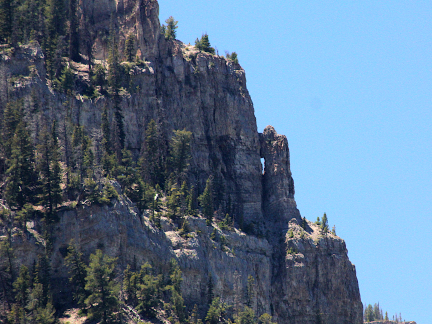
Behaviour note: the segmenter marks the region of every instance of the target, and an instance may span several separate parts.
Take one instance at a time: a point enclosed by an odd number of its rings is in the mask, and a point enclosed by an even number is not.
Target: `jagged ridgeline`
[[[329,229],[327,215],[313,223],[301,216],[296,206],[287,139],[270,126],[258,134],[252,101],[247,90],[245,74],[235,52],[221,57],[211,45],[209,35],[203,34],[194,45],[187,45],[176,39],[177,21],[171,17],[161,26],[158,16],[158,2],[153,0],[114,1],[0,0],[0,195],[1,210],[0,239],[0,321],[14,323],[52,323],[57,319],[72,323],[80,316],[100,322],[168,321],[172,323],[224,322],[247,323],[362,323],[362,308],[355,268],[348,259],[345,242]],[[260,161],[265,160],[264,171]]]

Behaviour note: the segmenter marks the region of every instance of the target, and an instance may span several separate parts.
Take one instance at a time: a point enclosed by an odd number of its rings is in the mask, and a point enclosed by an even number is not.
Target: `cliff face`
[[[348,259],[344,240],[330,234],[320,235],[317,227],[310,222],[307,231],[303,232],[298,225],[301,218],[294,199],[294,184],[290,169],[288,141],[271,127],[267,127],[262,134],[258,134],[252,101],[246,88],[245,73],[241,66],[218,56],[200,52],[176,40],[167,42],[160,34],[157,0],[109,0],[89,1],[85,0],[80,3],[83,14],[92,17],[93,24],[89,26],[94,35],[95,58],[101,59],[105,57],[102,34],[109,28],[110,12],[115,11],[117,15],[116,24],[121,44],[129,33],[135,33],[137,48],[147,63],[145,67],[135,67],[131,73],[131,82],[134,92],[122,95],[121,107],[124,118],[127,147],[136,153],[141,147],[146,126],[152,118],[162,125],[165,136],[170,137],[174,129],[185,129],[193,133],[189,182],[196,183],[200,191],[204,190],[205,180],[212,174],[222,193],[220,204],[234,203],[234,215],[237,222],[243,221],[253,236],[238,232],[218,232],[226,238],[225,244],[209,239],[212,228],[205,226],[203,219],[193,218],[188,219],[195,237],[182,239],[166,219],[161,230],[153,228],[148,221],[147,215],[141,215],[128,200],[122,198],[112,207],[84,207],[61,212],[52,259],[53,274],[61,281],[67,276],[63,262],[65,247],[73,237],[89,256],[98,247],[113,256],[118,256],[122,267],[136,258],[138,262],[150,261],[161,268],[166,268],[168,260],[173,256],[178,259],[183,272],[182,290],[188,307],[207,301],[209,281],[212,277],[215,296],[222,296],[228,303],[236,304],[239,298],[244,302],[248,275],[254,276],[257,293],[252,305],[258,314],[270,312],[278,323],[362,323],[362,306],[354,267]],[[104,97],[92,100],[61,94],[53,90],[45,77],[44,59],[39,47],[35,44],[21,47],[13,56],[3,53],[0,58],[0,114],[8,101],[24,97],[26,114],[33,136],[38,132],[42,123],[56,119],[61,126],[68,117],[75,124],[84,126],[95,139],[100,134],[101,116],[104,106],[108,107],[111,118],[113,114],[113,101]],[[33,242],[41,239],[30,236],[26,239],[15,238],[14,244],[24,252],[17,260],[32,263],[40,247]],[[78,78],[85,79],[85,67],[75,63]],[[259,158],[265,158],[264,174]],[[288,229],[294,230],[294,238],[288,235]]]

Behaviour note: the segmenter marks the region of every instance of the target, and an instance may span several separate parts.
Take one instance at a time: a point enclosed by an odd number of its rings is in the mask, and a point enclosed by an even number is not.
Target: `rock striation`
[[[248,276],[255,278],[256,292],[252,305],[257,314],[270,313],[278,323],[301,324],[324,323],[362,324],[362,305],[354,266],[348,259],[345,241],[334,235],[321,233],[319,227],[308,221],[306,231],[299,226],[302,219],[294,198],[294,182],[291,174],[288,143],[285,136],[278,134],[270,125],[260,134],[257,129],[253,105],[247,89],[245,72],[240,65],[219,56],[201,52],[176,40],[167,41],[160,33],[158,1],[153,0],[82,0],[79,7],[84,16],[92,17],[89,28],[94,36],[94,50],[96,59],[105,59],[103,35],[110,29],[111,12],[116,14],[115,27],[121,45],[130,33],[136,35],[136,49],[146,64],[131,70],[129,87],[135,90],[122,93],[120,106],[124,117],[127,147],[137,154],[142,146],[146,125],[154,118],[168,139],[176,129],[185,129],[193,133],[189,179],[202,193],[207,178],[212,175],[222,194],[219,204],[226,205],[231,200],[236,223],[243,222],[250,236],[240,231],[229,232],[220,230],[215,223],[211,228],[200,218],[189,217],[188,221],[194,234],[186,239],[179,236],[174,225],[162,218],[162,229],[154,228],[148,220],[148,215],[140,213],[131,202],[121,196],[111,207],[86,206],[61,210],[51,260],[54,277],[65,282],[67,275],[64,265],[65,248],[72,238],[81,245],[87,257],[97,248],[119,259],[119,266],[124,267],[135,259],[139,262],[150,261],[157,267],[165,270],[171,257],[176,257],[183,271],[182,291],[189,311],[195,304],[201,305],[201,313],[205,313],[210,279],[214,287],[214,296],[222,296],[229,304],[244,303]],[[44,124],[55,119],[61,125],[67,120],[84,127],[93,138],[100,136],[102,110],[107,106],[111,119],[114,113],[113,101],[103,96],[96,99],[86,99],[79,95],[69,96],[53,90],[51,82],[45,78],[44,57],[37,43],[19,47],[13,55],[0,53],[0,116],[8,101],[22,98],[33,137]],[[20,252],[16,261],[31,264],[43,247],[43,242],[29,224],[29,234],[24,238],[16,235],[13,243]],[[77,83],[86,81],[85,67],[70,62],[76,73]],[[218,241],[209,237],[214,227],[217,231]],[[265,158],[264,174],[259,158]]]

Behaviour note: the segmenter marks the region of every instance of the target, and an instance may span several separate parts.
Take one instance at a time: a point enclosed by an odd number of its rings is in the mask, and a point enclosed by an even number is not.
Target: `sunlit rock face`
[[[66,284],[67,271],[64,265],[64,249],[72,238],[81,245],[86,257],[100,247],[108,255],[119,257],[119,271],[135,259],[139,263],[147,261],[162,269],[166,269],[168,260],[173,257],[178,260],[183,272],[182,290],[188,310],[198,303],[202,315],[206,310],[210,277],[214,288],[214,295],[223,297],[230,304],[245,304],[248,276],[254,277],[256,291],[251,304],[258,315],[266,312],[272,314],[277,322],[294,324],[335,323],[362,324],[362,307],[355,269],[348,258],[345,242],[335,235],[325,232],[309,221],[304,225],[294,199],[294,182],[291,174],[288,141],[271,126],[258,134],[253,105],[246,86],[245,72],[241,66],[221,56],[203,53],[177,40],[167,41],[160,33],[158,1],[144,0],[117,1],[111,0],[81,0],[79,9],[83,17],[90,17],[89,30],[93,38],[93,52],[97,62],[107,57],[106,36],[111,27],[117,33],[119,50],[123,51],[125,39],[132,32],[138,56],[145,64],[131,68],[129,82],[123,86],[129,90],[122,93],[121,105],[126,135],[126,145],[137,157],[142,144],[147,124],[154,118],[168,141],[174,130],[185,129],[192,132],[192,157],[187,180],[202,192],[207,179],[211,176],[218,191],[217,206],[221,217],[229,207],[235,221],[244,231],[229,232],[217,229],[218,236],[226,238],[223,244],[210,238],[213,227],[206,226],[203,218],[188,218],[193,235],[186,239],[179,236],[175,225],[162,218],[162,229],[153,228],[146,214],[140,213],[130,201],[122,197],[109,207],[87,206],[61,211],[51,260],[54,278]],[[70,96],[54,91],[46,77],[43,54],[37,43],[20,47],[13,56],[0,53],[0,114],[8,101],[23,98],[28,125],[34,140],[44,124],[56,119],[60,128],[69,119],[73,124],[83,126],[94,140],[100,139],[101,115],[106,106],[111,120],[114,114],[112,100],[105,96],[90,100],[78,95]],[[39,237],[30,235],[25,239],[15,236],[13,243],[19,252],[15,262],[31,265],[37,254],[42,252],[43,242]],[[80,87],[88,78],[88,70],[85,64],[71,63],[77,78],[76,86]],[[264,173],[259,158],[265,159]],[[12,84],[8,79],[20,75]]]

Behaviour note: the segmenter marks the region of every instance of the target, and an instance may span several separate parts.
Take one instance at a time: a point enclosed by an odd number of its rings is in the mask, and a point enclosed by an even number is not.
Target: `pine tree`
[[[86,304],[89,308],[90,317],[95,319],[102,320],[102,323],[108,323],[113,311],[117,310],[118,304],[119,302],[117,296],[119,289],[118,285],[114,282],[115,274],[114,270],[116,262],[116,259],[103,255],[102,251],[98,249],[95,254],[90,254],[90,263],[86,270],[87,270],[86,283],[85,288],[89,295],[85,301]]]
[[[206,323],[212,324],[225,323],[226,319],[227,311],[229,307],[226,303],[222,302],[219,297],[217,297],[213,299],[205,318]]]
[[[328,223],[328,219],[326,213],[323,214],[325,215],[323,215],[320,227],[321,227],[321,231],[324,235],[325,234],[328,232],[329,227]]]
[[[187,209],[187,213],[192,216],[196,216],[197,203],[197,199],[195,189],[193,185],[189,190],[188,194],[186,198]]]
[[[74,61],[79,62],[81,58],[79,54],[79,34],[78,27],[77,4],[77,0],[69,0],[69,58]]]
[[[0,226],[5,229],[6,239],[0,241],[0,259],[5,261],[0,264],[0,285],[2,301],[6,302],[9,312],[11,309],[11,304],[14,298],[13,293],[12,295],[14,278],[15,278],[13,269],[14,252],[11,246],[12,238],[13,218],[10,210],[1,207],[0,214]]]
[[[43,41],[42,46],[46,55],[47,71],[52,79],[57,72],[58,67],[56,66],[55,61],[56,52],[59,41],[59,37],[65,34],[65,11],[64,4],[63,0],[46,0],[45,15],[46,19],[45,23],[46,29],[46,36]]]
[[[210,225],[213,219],[213,214],[214,210],[213,208],[212,187],[212,181],[210,177],[209,177],[206,183],[206,185],[205,189],[203,193],[198,199],[200,203],[204,217],[207,219],[207,224]]]
[[[189,161],[191,157],[191,144],[192,133],[188,131],[184,130],[176,130],[170,142],[170,166],[174,175],[176,183],[180,184],[185,177],[185,172],[189,164]]]
[[[195,41],[195,47],[201,52],[203,49],[200,39],[197,38]]]
[[[85,289],[86,282],[85,279],[87,275],[86,268],[82,258],[82,254],[74,241],[72,241],[69,243],[67,255],[65,259],[65,263],[69,270],[70,277],[69,278],[69,282],[71,283],[73,291],[73,297],[76,303],[80,306],[84,306],[86,304],[84,302],[88,295]]]
[[[15,294],[15,298],[18,303],[22,308],[26,307],[28,302],[29,297],[30,281],[30,275],[27,267],[23,265],[22,265],[20,269],[19,275],[13,285]]]
[[[165,33],[165,38],[168,40],[172,40],[176,39],[176,29],[179,27],[177,26],[178,22],[171,16],[164,22],[168,25],[166,25]]]
[[[165,159],[166,153],[165,148],[166,146],[163,134],[160,126],[152,119],[147,126],[145,137],[141,151],[141,156],[139,161],[141,174],[145,182],[150,183],[153,187],[157,185],[163,186],[165,182]]]
[[[183,280],[182,277],[182,272],[177,262],[173,257],[170,261],[169,266],[169,284],[173,286],[175,290],[179,293],[181,293],[181,284]]]
[[[111,91],[113,97],[114,107],[114,111],[115,127],[114,132],[115,136],[114,140],[118,147],[116,152],[119,160],[121,157],[121,151],[124,147],[125,143],[125,135],[122,111],[120,105],[121,101],[120,92],[121,85],[122,67],[120,63],[120,58],[118,50],[118,46],[113,27],[112,26],[110,34],[112,38],[111,41],[111,46],[108,61],[109,68],[108,69],[108,81]]]
[[[7,177],[6,182],[5,198],[9,205],[22,209],[25,204],[34,202],[36,182],[37,179],[34,167],[34,156],[33,145],[30,141],[30,136],[25,126],[24,122],[20,122],[17,126],[12,142],[11,153],[11,157],[7,162],[9,167],[6,173]]]
[[[247,288],[247,300],[246,304],[248,307],[252,307],[255,299],[256,294],[255,285],[255,281],[253,277],[254,276],[249,275],[248,277]]]
[[[11,39],[13,27],[13,0],[0,0],[0,42],[9,42]]]
[[[258,320],[258,324],[277,324],[273,322],[272,321],[272,316],[267,313],[264,313],[264,314],[260,316]]]
[[[8,102],[3,112],[3,117],[1,133],[2,140],[0,144],[4,154],[6,157],[10,157],[12,153],[12,143],[15,132],[18,125],[23,119],[23,101],[21,100],[16,101]]]
[[[137,311],[141,314],[146,316],[152,318],[156,317],[157,313],[156,309],[160,302],[160,288],[161,276],[155,276],[151,274],[152,267],[147,263],[143,264],[139,273],[139,280],[137,294]]]
[[[235,323],[242,324],[254,324],[256,323],[255,314],[253,309],[247,306],[246,306],[243,311],[242,311],[236,316],[235,317]]]
[[[135,35],[132,33],[130,33],[127,38],[125,44],[125,57],[126,61],[131,62],[133,62],[135,57]]]
[[[43,129],[40,136],[40,145],[38,145],[39,160],[38,169],[40,174],[41,194],[41,203],[46,209],[48,218],[51,222],[54,218],[54,212],[60,202],[61,204],[62,197],[61,182],[62,174],[61,176],[60,157],[56,125],[55,121],[52,126],[51,134],[50,132],[49,134],[46,128]]]
[[[197,48],[201,51],[203,51],[214,55],[215,54],[215,50],[210,44],[209,37],[207,33],[203,34],[199,42],[198,41],[198,46]],[[197,47],[197,43],[196,41],[196,45]]]
[[[71,67],[64,67],[60,76],[60,82],[62,90],[67,94],[71,95],[75,87],[75,79],[74,81],[75,76],[73,72],[70,68]]]
[[[105,92],[105,90],[104,88],[106,84],[106,71],[104,66],[100,64],[96,64],[93,70],[92,82],[95,86],[99,86],[100,88],[100,92],[101,94]]]
[[[129,305],[136,306],[138,302],[137,294],[139,287],[138,288],[139,280],[139,276],[136,272],[132,271],[130,265],[128,265],[124,272],[123,281],[123,291],[124,291],[127,302]]]
[[[227,53],[226,55],[227,59],[231,60],[231,61],[236,64],[240,63],[238,61],[238,54],[235,52],[230,53],[232,54]]]

